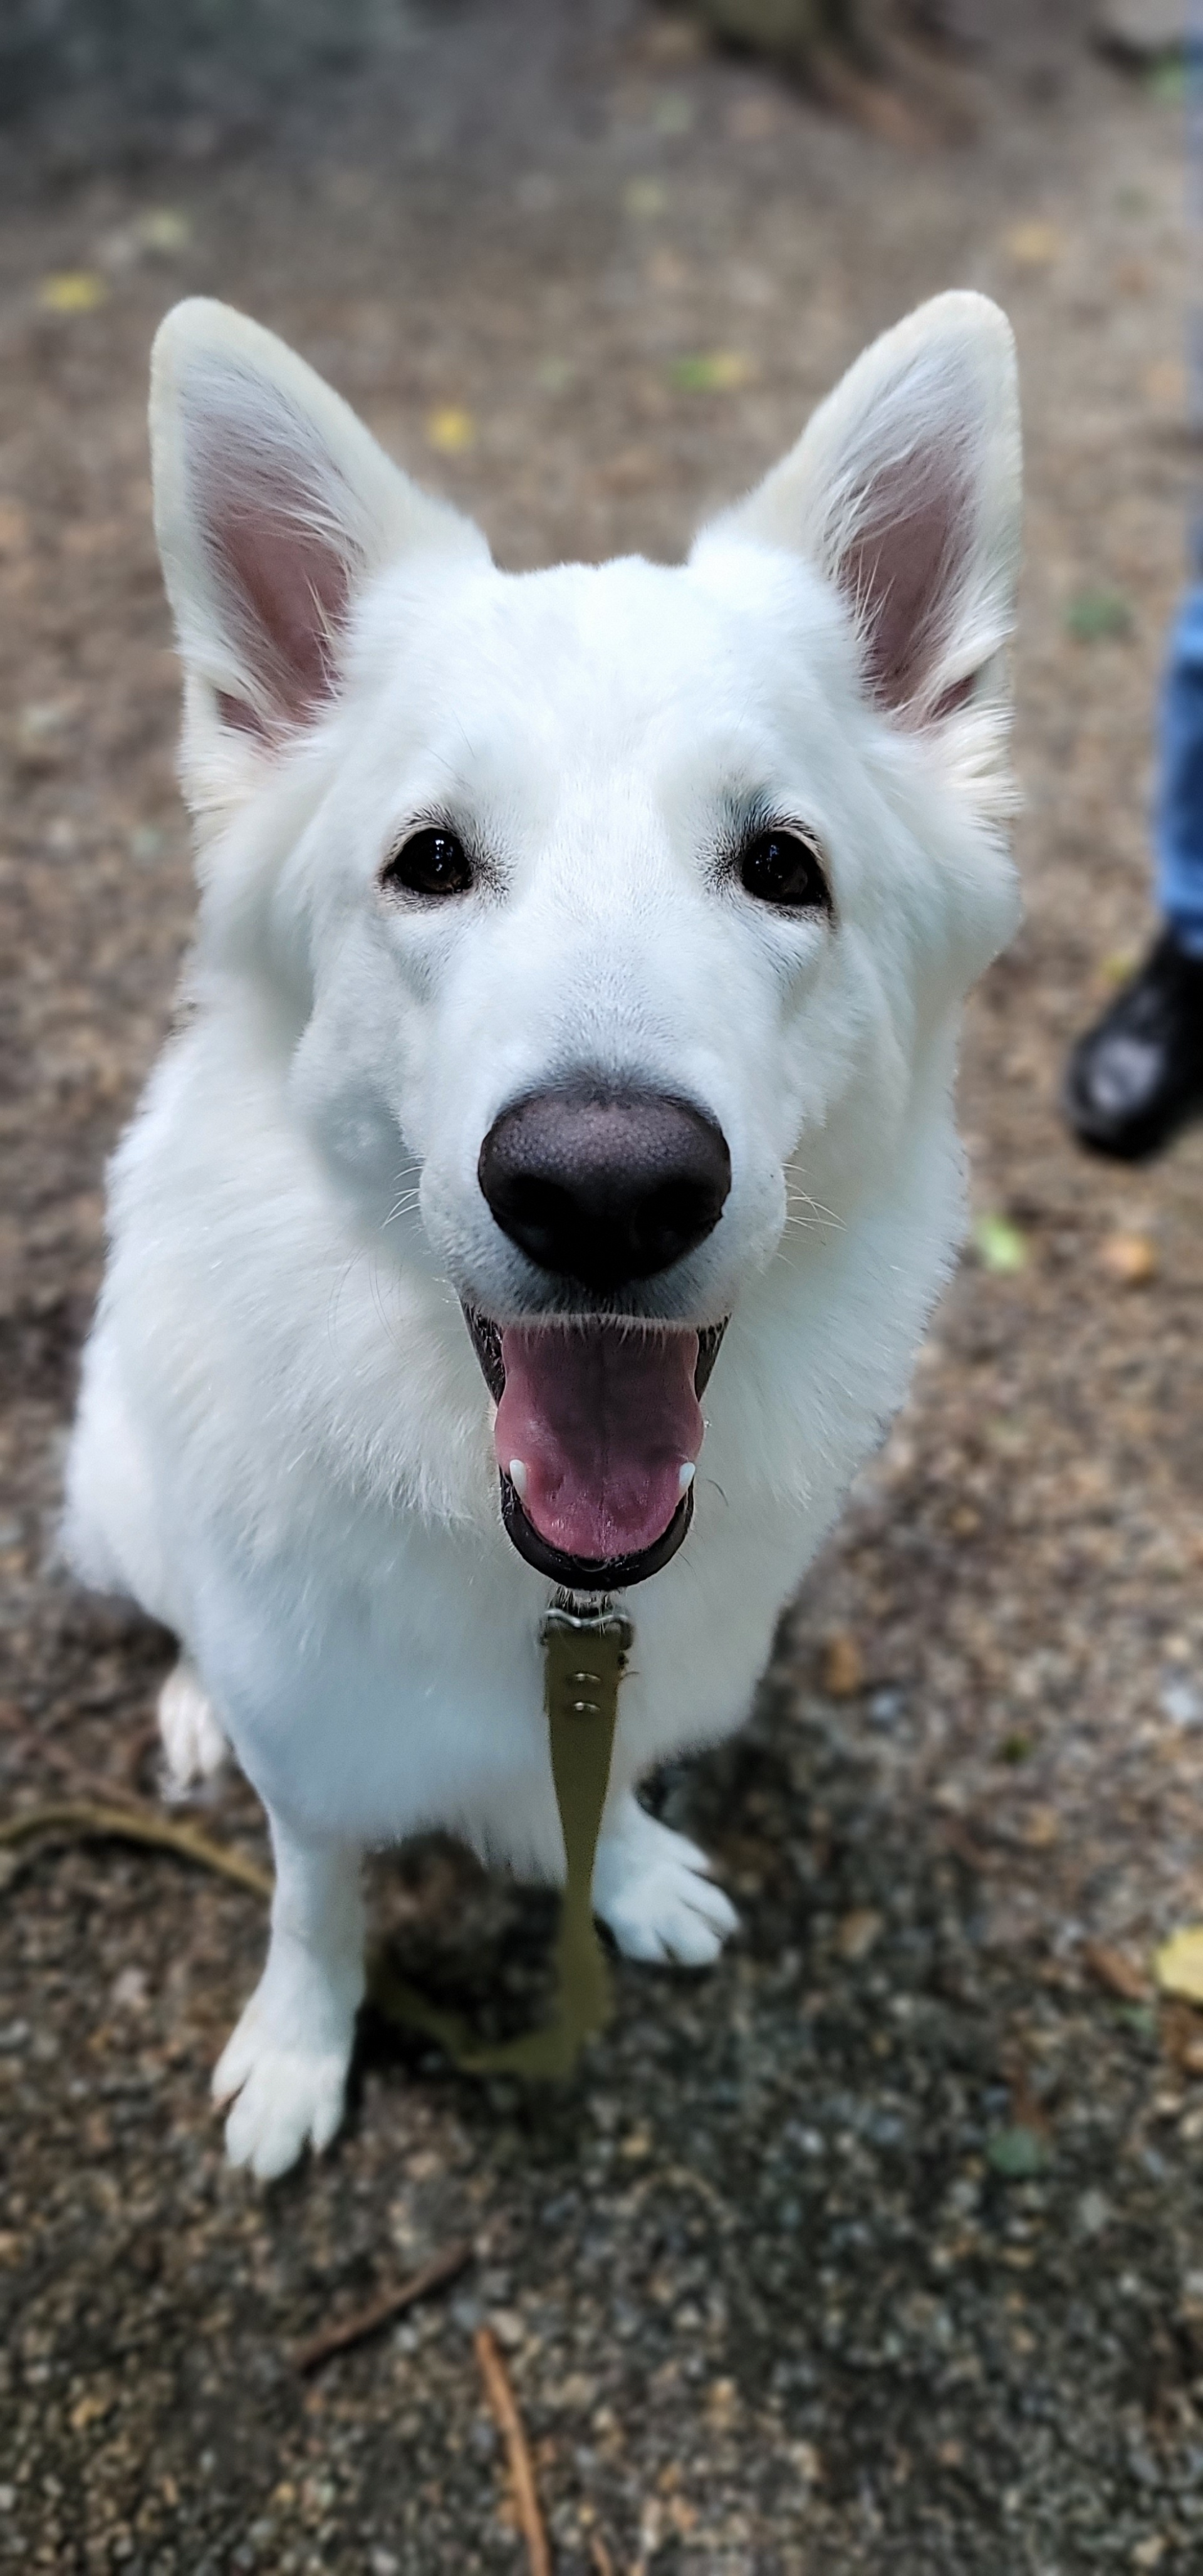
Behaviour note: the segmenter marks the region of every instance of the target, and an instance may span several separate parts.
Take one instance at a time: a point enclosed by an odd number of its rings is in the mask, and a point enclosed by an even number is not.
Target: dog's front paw
[[[330,2142],[341,2123],[354,2026],[352,2014],[344,2043],[305,2045],[276,2027],[257,1994],[247,2006],[213,2074],[212,2091],[218,2105],[234,2099],[226,2127],[227,2154],[234,2166],[248,2166],[261,2181],[277,2178],[294,2164],[308,2143],[319,2154]]]
[[[600,1841],[594,1870],[593,1897],[595,1910],[607,1924],[625,1956],[646,1961],[672,1960],[693,1967],[713,1964],[726,1940],[738,1927],[738,1917],[727,1896],[714,1882],[706,1855],[687,1839],[652,1819],[633,1798],[625,1801],[621,1819]]]

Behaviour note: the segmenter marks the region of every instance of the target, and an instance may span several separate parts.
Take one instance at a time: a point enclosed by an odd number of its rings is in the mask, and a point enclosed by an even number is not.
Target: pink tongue
[[[681,1500],[680,1469],[700,1451],[704,1426],[694,1387],[699,1341],[692,1330],[649,1332],[599,1324],[505,1328],[500,1338],[507,1382],[496,1415],[495,1440],[498,1462],[508,1474],[515,1459],[526,1467],[522,1506],[541,1538],[569,1554],[593,1562],[643,1551],[664,1534]]]

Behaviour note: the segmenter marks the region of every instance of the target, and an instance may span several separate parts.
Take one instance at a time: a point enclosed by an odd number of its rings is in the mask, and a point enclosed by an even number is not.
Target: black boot
[[[1125,984],[1104,1016],[1077,1042],[1068,1063],[1063,1096],[1064,1113],[1078,1140],[1093,1151],[1132,1162],[1155,1155],[1193,1115],[1203,1114],[1203,959],[1184,951],[1167,928],[1137,973]]]

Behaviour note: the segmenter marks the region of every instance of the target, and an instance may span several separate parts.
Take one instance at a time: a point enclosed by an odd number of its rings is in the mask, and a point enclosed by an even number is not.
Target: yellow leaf
[[[1063,238],[1056,226],[1046,220],[1028,220],[1014,227],[1006,236],[1006,250],[1019,265],[1037,267],[1050,266],[1059,256],[1064,246]]]
[[[437,408],[428,415],[426,427],[427,442],[440,453],[451,455],[463,454],[474,445],[476,436],[476,425],[473,415],[465,408],[450,405]]]
[[[1177,1930],[1157,1951],[1154,1958],[1154,1972],[1158,1984],[1164,1992],[1180,1996],[1194,2003],[1203,2003],[1203,1925],[1194,1925]]]
[[[38,300],[44,309],[64,316],[90,312],[105,302],[109,291],[105,279],[93,271],[79,270],[51,274],[42,280],[38,292]]]

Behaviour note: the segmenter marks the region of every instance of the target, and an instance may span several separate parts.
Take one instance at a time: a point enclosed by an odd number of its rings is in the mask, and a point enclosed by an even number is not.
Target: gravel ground
[[[1203,1504],[1196,1332],[1203,1273],[1203,1136],[1141,1176],[1077,1160],[1053,1107],[1063,1047],[1144,937],[1148,712],[1192,481],[1178,359],[1186,270],[1174,105],[1090,59],[1067,12],[1015,12],[1010,52],[940,78],[940,111],[900,140],[823,120],[748,63],[708,59],[619,1],[511,0],[436,21],[376,78],[308,94],[257,139],[214,116],[90,163],[52,130],[12,152],[0,256],[0,567],[7,998],[3,1519],[6,1807],[103,1780],[155,1794],[148,1720],[168,1641],[70,1588],[53,1555],[62,1440],[100,1255],[102,1164],[167,1022],[190,906],[185,834],[172,777],[175,683],[149,530],[142,395],[152,325],[178,292],[225,294],[291,337],[427,476],[482,513],[504,561],[678,546],[701,509],[764,466],[864,338],[923,294],[955,281],[996,292],[1015,316],[1024,367],[1032,492],[1018,691],[1027,928],[973,1005],[963,1088],[983,1234],[943,1307],[909,1406],[788,1621],[751,1727],[721,1756],[658,1783],[661,1805],[708,1841],[743,1913],[744,1938],[706,1977],[621,1967],[616,2027],[563,2094],[471,2083],[369,2019],[347,2129],[328,2158],[264,2192],[224,2170],[206,2076],[262,1954],[257,1900],[148,1850],[42,1843],[3,1890],[0,2548],[13,2566],[150,2576],[403,2576],[525,2567],[471,2339],[486,2318],[505,2353],[535,2456],[559,2576],[1076,2576],[1080,2569],[1203,2569],[1203,2020],[1154,2000],[1146,1965],[1158,1936],[1203,1912],[1195,1823],[1203,1750]],[[456,1995],[529,2002],[550,1923],[546,1898],[485,1880],[449,1845],[378,1864],[373,1907],[418,1973]],[[460,2281],[305,2382],[289,2358],[294,2340],[368,2301],[460,2234],[476,2249]],[[254,1800],[227,1781],[197,1819],[248,1854],[264,1850]]]

